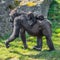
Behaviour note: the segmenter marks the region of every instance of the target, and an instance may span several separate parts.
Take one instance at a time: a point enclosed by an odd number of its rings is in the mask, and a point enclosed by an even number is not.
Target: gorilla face
[[[15,9],[11,11],[9,15],[10,17],[10,22],[14,23],[12,22],[14,22],[14,18],[15,18],[17,13],[17,9],[15,7]]]
[[[34,19],[34,14],[32,12],[28,12],[28,14],[27,14],[30,20],[33,19]]]
[[[17,9],[15,9],[11,11],[9,15],[10,17],[10,22],[12,22],[13,23],[15,18],[23,14],[23,15],[26,14],[26,13],[22,11],[23,12],[17,12]]]

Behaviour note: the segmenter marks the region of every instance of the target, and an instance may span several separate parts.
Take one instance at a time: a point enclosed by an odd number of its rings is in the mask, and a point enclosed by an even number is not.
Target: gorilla
[[[25,32],[25,31],[29,33],[30,35],[38,37],[37,38],[37,45],[33,47],[33,49],[40,50],[42,49],[42,37],[45,36],[47,41],[47,44],[49,48],[49,52],[50,51],[54,50],[54,48],[51,38],[52,34],[51,27],[51,23],[46,19],[44,19],[44,16],[40,15],[42,16],[34,16],[34,14],[32,13],[21,12],[21,13],[16,12],[16,8],[15,10],[11,11],[10,15],[11,19],[10,21],[12,22],[14,26],[13,27],[13,32],[11,36],[6,40],[5,45],[6,43],[6,48],[9,48],[9,43],[13,41],[15,40],[13,39],[17,39],[15,38],[19,37],[19,33],[20,31],[22,42],[23,40],[23,44],[25,49],[28,48],[26,41]]]

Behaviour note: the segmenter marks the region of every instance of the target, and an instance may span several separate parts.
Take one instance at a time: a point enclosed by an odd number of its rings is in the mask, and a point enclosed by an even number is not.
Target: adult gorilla
[[[49,21],[44,19],[40,19],[44,16],[39,16],[35,18],[33,14],[33,13],[28,14],[24,12],[20,13],[17,13],[15,9],[15,11],[12,11],[10,14],[10,15],[12,19],[11,21],[14,21],[13,25],[14,24],[13,32],[11,36],[7,39],[6,44],[7,49],[9,46],[10,41],[11,42],[19,36],[19,31],[21,33],[21,37],[24,45],[24,48],[27,48],[26,39],[25,35],[25,31],[27,31],[29,34],[37,37],[37,46],[34,46],[34,49],[39,50],[43,49],[42,48],[42,37],[45,36],[47,41],[47,44],[49,48],[49,51],[54,50],[54,48],[51,38],[52,33],[51,35],[52,31],[51,33],[51,25]],[[33,15],[33,19],[32,17]],[[32,15],[32,16],[31,17],[31,15]],[[36,20],[35,21],[35,19],[36,19]]]

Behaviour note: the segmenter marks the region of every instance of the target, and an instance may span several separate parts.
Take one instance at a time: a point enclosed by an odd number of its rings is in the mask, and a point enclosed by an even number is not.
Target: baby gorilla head
[[[34,14],[32,12],[28,12],[27,14],[29,18],[30,19],[34,19]]]
[[[44,16],[42,15],[37,15],[36,18],[37,19],[42,21],[43,19],[44,21]]]

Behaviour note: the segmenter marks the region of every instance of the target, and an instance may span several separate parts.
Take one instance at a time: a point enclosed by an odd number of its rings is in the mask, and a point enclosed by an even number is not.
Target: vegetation
[[[48,19],[51,20],[52,24],[52,31],[58,35],[59,37],[60,35],[60,0],[54,0],[51,4],[48,15]]]
[[[36,46],[36,38],[34,37],[28,37],[27,39],[27,43],[29,48],[25,50],[24,48],[23,50],[23,45],[21,40],[19,38],[14,41],[15,42],[9,43],[11,44],[10,48],[6,49],[8,48],[5,48],[5,46],[4,41],[6,41],[1,39],[0,42],[0,60],[60,60],[60,37],[57,36],[57,34],[53,33],[52,39],[56,50],[54,51],[49,52],[45,50],[48,50],[48,47],[46,43],[45,37],[43,37],[43,46],[42,51],[37,51],[32,49],[35,44]]]
[[[59,20],[60,18],[60,5],[59,0],[54,1],[56,0],[54,0],[51,4],[49,12],[49,14],[48,14],[50,19],[53,20]]]

